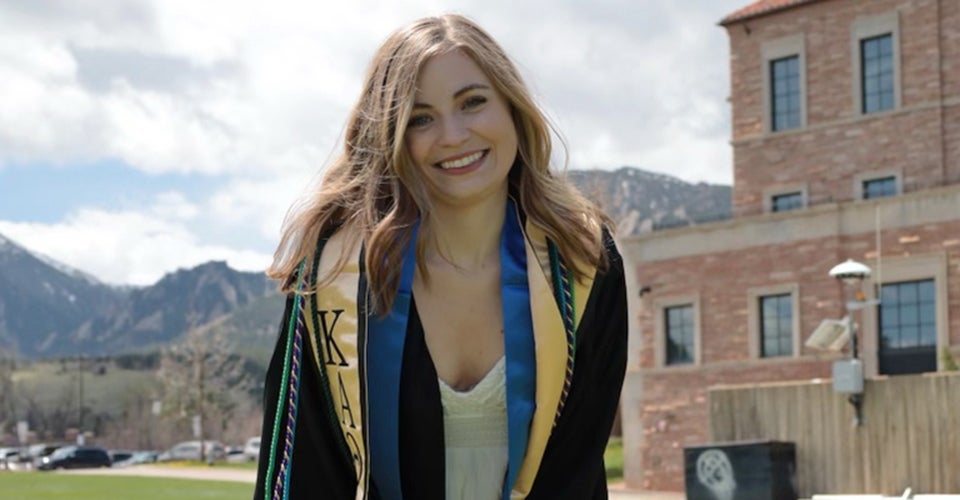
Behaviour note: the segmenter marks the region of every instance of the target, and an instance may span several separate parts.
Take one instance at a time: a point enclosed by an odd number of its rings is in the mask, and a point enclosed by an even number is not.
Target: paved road
[[[93,469],[81,469],[56,472],[67,474],[99,474],[144,476],[235,481],[254,483],[256,478],[256,471],[251,469],[237,469],[225,467],[205,467],[162,465],[139,465],[123,468]],[[622,484],[616,484],[610,486],[610,500],[684,500],[685,496],[681,493],[660,493],[631,491],[624,488]]]

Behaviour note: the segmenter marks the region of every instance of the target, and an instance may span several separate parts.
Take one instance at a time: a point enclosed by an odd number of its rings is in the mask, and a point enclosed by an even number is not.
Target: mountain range
[[[94,356],[155,350],[177,340],[191,329],[225,329],[239,352],[262,361],[271,348],[284,301],[275,291],[277,285],[260,273],[242,272],[231,269],[223,262],[209,262],[191,269],[182,269],[166,275],[153,285],[145,287],[119,287],[103,284],[94,277],[32,252],[0,234],[0,355],[12,354],[24,358],[49,358],[82,355]],[[694,224],[730,217],[730,187],[722,185],[691,184],[672,177],[627,167],[614,171],[570,171],[567,176],[591,199],[598,201],[618,224],[618,233],[623,236],[683,225]]]
[[[628,236],[657,230],[709,222],[729,218],[731,213],[731,186],[702,183],[692,184],[671,176],[655,173],[632,167],[623,167],[614,171],[592,170],[570,170],[567,176],[582,192],[601,206],[617,224],[617,231],[620,236]]]
[[[95,355],[145,351],[168,343],[192,328],[201,327],[236,312],[252,302],[265,299],[275,287],[263,274],[237,271],[228,267],[225,262],[209,262],[193,268],[169,273],[153,285],[141,288],[108,286],[90,276],[44,258],[0,235],[0,352],[7,351],[26,358],[71,356],[79,354]]]

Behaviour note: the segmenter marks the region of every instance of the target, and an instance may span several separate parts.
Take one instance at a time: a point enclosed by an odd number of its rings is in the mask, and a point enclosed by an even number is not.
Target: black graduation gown
[[[597,273],[578,327],[575,368],[566,403],[551,433],[532,487],[526,498],[530,500],[572,500],[607,499],[607,490],[603,454],[618,405],[626,364],[628,318],[623,263],[611,237],[604,233],[609,269]],[[403,497],[407,500],[444,500],[445,489],[442,411],[436,371],[425,344],[422,327],[414,305],[411,310],[403,353],[400,388],[400,472]],[[301,373],[293,456],[289,484],[289,498],[295,500],[311,499],[354,500],[357,488],[357,474],[330,406],[316,364],[305,362]],[[271,498],[267,473],[269,461],[279,461],[280,449],[270,456],[269,436],[273,435],[273,417],[277,409],[288,320],[294,300],[288,298],[277,345],[266,376],[263,435],[254,500]],[[366,497],[371,500],[382,500],[375,484],[370,484]],[[310,344],[304,343],[304,359],[311,359]]]

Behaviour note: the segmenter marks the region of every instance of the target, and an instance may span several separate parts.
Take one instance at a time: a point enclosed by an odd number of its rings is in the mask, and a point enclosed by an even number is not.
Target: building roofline
[[[718,22],[718,25],[726,27],[732,24],[779,12],[823,0],[757,0],[727,15]]]
[[[618,242],[625,258],[632,262],[649,262],[721,252],[740,251],[757,246],[830,236],[876,232],[877,209],[881,218],[881,230],[885,231],[902,228],[959,221],[953,208],[960,205],[960,183],[945,186],[905,193],[901,195],[867,200],[854,200],[821,204],[803,209],[736,217],[723,221],[621,237]]]

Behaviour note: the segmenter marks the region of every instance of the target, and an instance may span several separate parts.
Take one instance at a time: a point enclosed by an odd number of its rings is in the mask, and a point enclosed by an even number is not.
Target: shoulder
[[[320,230],[311,246],[306,249],[302,264],[294,272],[290,279],[293,284],[302,281],[301,285],[304,290],[311,291],[328,284],[338,275],[344,271],[345,267],[357,260],[363,242],[362,233],[354,225],[344,224],[338,224]]]
[[[601,228],[601,238],[602,250],[607,260],[612,263],[615,261],[622,269],[622,258],[612,231],[606,225]]]
[[[599,267],[595,276],[594,288],[604,289],[617,288],[615,289],[625,288],[625,272],[623,260],[614,236],[612,232],[605,225],[601,229],[601,248],[602,254]]]

